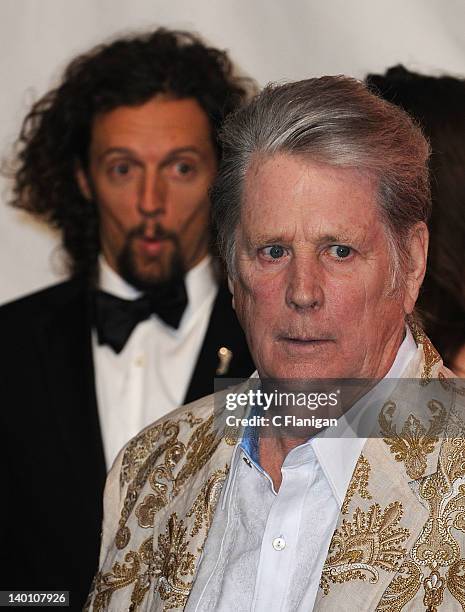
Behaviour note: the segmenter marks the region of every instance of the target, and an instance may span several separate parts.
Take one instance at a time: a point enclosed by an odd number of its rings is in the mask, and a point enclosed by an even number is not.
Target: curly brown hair
[[[252,88],[250,80],[236,76],[232,65],[225,52],[205,45],[199,38],[190,33],[159,28],[155,31],[134,37],[120,38],[108,44],[100,45],[73,60],[65,70],[61,83],[35,103],[25,119],[17,143],[18,153],[14,173],[13,196],[9,204],[38,216],[62,232],[62,243],[70,258],[70,267],[73,275],[89,279],[93,274],[100,248],[98,212],[96,206],[90,206],[81,194],[75,177],[77,165],[87,170],[92,124],[95,115],[113,110],[120,106],[135,106],[143,104],[157,94],[167,93],[179,99],[194,98],[209,117],[213,141],[220,159],[221,153],[218,132],[225,116],[239,106]]]

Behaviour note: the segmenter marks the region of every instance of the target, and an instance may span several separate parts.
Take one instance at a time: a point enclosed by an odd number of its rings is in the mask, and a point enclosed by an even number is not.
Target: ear
[[[407,271],[407,277],[404,298],[404,310],[406,314],[412,314],[426,270],[429,234],[426,224],[423,222],[419,222],[413,226],[410,233],[408,250],[409,252],[409,267]]]
[[[92,196],[92,192],[86,172],[83,169],[80,163],[76,163],[75,177],[79,187],[80,192],[85,199],[91,202],[93,198]]]
[[[232,295],[232,306],[235,311],[234,291],[234,283],[232,278],[228,274],[228,286],[230,291]]]

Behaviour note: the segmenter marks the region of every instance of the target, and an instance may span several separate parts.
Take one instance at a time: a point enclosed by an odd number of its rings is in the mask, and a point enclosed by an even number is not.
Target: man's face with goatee
[[[141,106],[121,107],[96,117],[93,124],[88,170],[79,169],[77,175],[81,190],[92,206],[95,201],[99,211],[101,247],[108,264],[132,285],[141,289],[149,289],[183,274],[197,264],[208,253],[209,233],[209,207],[208,190],[215,176],[217,164],[208,117],[194,99],[179,100],[159,95]]]

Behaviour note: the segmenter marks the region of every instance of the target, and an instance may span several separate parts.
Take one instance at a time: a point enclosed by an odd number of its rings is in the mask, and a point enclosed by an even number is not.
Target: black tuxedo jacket
[[[91,342],[91,312],[89,294],[82,283],[71,280],[0,307],[0,369],[1,393],[0,428],[2,436],[0,451],[3,488],[0,504],[0,589],[48,590],[61,589],[70,591],[72,609],[80,609],[87,595],[97,564],[102,513],[101,506],[106,470],[97,410]],[[231,306],[231,297],[226,285],[221,285],[215,302],[206,334],[184,403],[213,392],[213,381],[218,363],[217,350],[224,345],[234,353],[226,377],[248,377],[254,368],[243,334]]]

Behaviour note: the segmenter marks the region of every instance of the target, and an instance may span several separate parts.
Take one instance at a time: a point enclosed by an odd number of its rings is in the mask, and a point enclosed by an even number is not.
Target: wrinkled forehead
[[[339,235],[350,234],[361,234],[369,232],[374,224],[378,225],[382,223],[378,199],[378,181],[369,173],[356,168],[341,167],[299,156],[282,153],[271,156],[257,156],[251,162],[246,172],[242,196],[240,223],[243,230],[256,234],[272,231],[276,233],[297,232],[302,231],[311,235],[317,232],[335,232]]]

